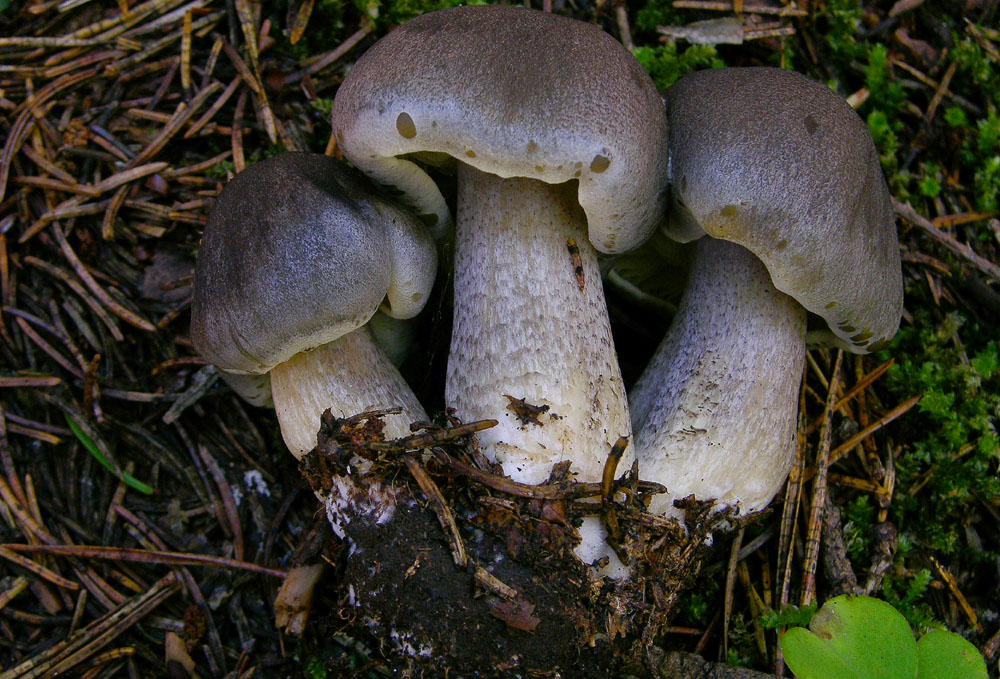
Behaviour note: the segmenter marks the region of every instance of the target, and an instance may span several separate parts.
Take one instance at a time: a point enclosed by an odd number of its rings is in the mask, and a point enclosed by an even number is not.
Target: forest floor
[[[228,176],[280,150],[337,153],[329,122],[331,101],[347,69],[377,38],[417,14],[457,3],[449,0],[290,0],[286,3],[207,0],[0,0],[0,676],[330,676],[385,676],[385,667],[346,637],[297,636],[276,630],[273,600],[289,569],[337,553],[325,516],[282,442],[273,412],[243,404],[192,347],[188,335],[193,267],[206,217]],[[850,102],[871,130],[896,207],[905,289],[903,326],[889,347],[864,357],[811,349],[806,367],[799,455],[790,482],[769,513],[735,534],[720,536],[660,644],[734,666],[781,673],[776,629],[795,617],[792,608],[848,591],[872,593],[895,606],[918,633],[939,626],[961,634],[980,649],[994,678],[1000,661],[1000,442],[1000,288],[1000,4],[995,0],[823,0],[732,2],[650,0],[648,4],[564,0],[552,10],[598,24],[632,49],[662,91],[690,70],[721,66],[780,65],[824,82]],[[671,320],[610,289],[608,303],[626,383],[636,380]],[[402,370],[429,411],[441,410],[450,311],[437,309],[420,322],[423,339]],[[327,575],[313,610],[329,610],[337,598],[335,577]],[[833,393],[832,436],[824,441],[817,426]]]

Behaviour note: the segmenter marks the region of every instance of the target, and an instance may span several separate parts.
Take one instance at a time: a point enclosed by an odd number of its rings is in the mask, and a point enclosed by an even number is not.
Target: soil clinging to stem
[[[415,435],[389,442],[383,437],[381,413],[371,412],[344,419],[325,414],[318,445],[301,461],[300,470],[320,495],[336,492],[329,479],[351,477],[355,496],[371,499],[392,486],[394,505],[390,511],[348,510],[338,564],[342,579],[336,608],[323,623],[373,644],[396,670],[446,672],[478,677],[540,676],[603,677],[625,668],[645,666],[649,650],[667,621],[676,598],[696,572],[712,531],[733,519],[730,512],[717,513],[690,498],[677,502],[686,512],[687,530],[678,523],[646,512],[644,503],[663,487],[637,480],[635,466],[614,480],[617,456],[609,454],[610,483],[578,483],[569,477],[567,464],[555,465],[546,483],[533,486],[513,482],[482,457],[469,433],[493,422],[460,424],[453,419],[444,426],[415,422]],[[580,562],[572,552],[580,538],[576,529],[586,515],[603,515],[617,553],[632,567],[630,577],[617,581]]]

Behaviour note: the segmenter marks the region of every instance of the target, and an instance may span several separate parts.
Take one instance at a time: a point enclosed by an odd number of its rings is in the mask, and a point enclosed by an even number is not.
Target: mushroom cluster
[[[436,11],[409,21],[374,44],[352,68],[334,98],[332,123],[339,150],[366,179],[339,161],[313,154],[282,154],[246,169],[223,190],[206,229],[195,280],[192,338],[199,352],[262,404],[269,389],[287,446],[299,458],[313,449],[324,410],[340,418],[368,410],[398,409],[387,418],[386,435],[399,438],[427,414],[364,326],[377,310],[401,319],[418,314],[430,295],[440,257],[453,287],[453,320],[444,399],[461,420],[496,419],[500,424],[476,435],[483,453],[515,483],[542,484],[559,468],[577,481],[600,482],[615,441],[627,440],[619,466],[666,487],[640,510],[685,523],[675,501],[688,497],[745,514],[764,509],[782,485],[792,458],[799,386],[807,341],[826,342],[861,354],[885,345],[897,329],[903,303],[896,228],[875,148],[863,122],[833,91],[798,74],[767,68],[735,68],[693,73],[661,95],[630,53],[594,25],[521,7],[475,6]],[[691,261],[688,282],[672,327],[628,397],[617,361],[597,253],[613,255],[637,248],[653,236],[678,242]],[[608,545],[605,518],[590,516],[581,524],[575,553],[597,583],[604,575],[627,582],[631,570]],[[324,499],[339,535],[354,513],[383,510],[350,508],[350,486],[367,468],[361,463],[333,483],[342,490]],[[435,653],[459,652],[425,629],[422,617],[405,618],[411,635]],[[454,203],[435,178],[453,175]],[[808,332],[810,314],[827,322],[828,329]],[[379,597],[397,591],[380,579]],[[586,614],[605,621],[598,606]]]

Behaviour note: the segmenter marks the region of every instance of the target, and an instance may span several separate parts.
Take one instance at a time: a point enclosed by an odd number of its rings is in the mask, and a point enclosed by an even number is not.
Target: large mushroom
[[[612,444],[631,433],[626,397],[616,359],[595,251],[614,253],[634,248],[649,236],[663,213],[666,182],[666,122],[661,99],[648,75],[621,45],[594,25],[537,11],[500,5],[451,8],[415,18],[380,40],[360,58],[338,90],[333,107],[333,127],[343,155],[378,183],[394,187],[447,240],[450,212],[437,185],[415,160],[446,157],[457,159],[457,228],[454,259],[454,320],[445,397],[465,420],[496,418],[501,424],[478,435],[485,451],[514,481],[542,483],[558,461],[569,460],[579,480],[598,480]],[[605,551],[597,520],[585,522],[579,555],[588,563]],[[621,468],[631,463],[631,441]]]
[[[378,308],[399,319],[415,316],[427,301],[435,276],[436,252],[429,234],[410,214],[376,193],[366,180],[335,160],[319,154],[283,153],[246,168],[223,189],[206,225],[195,274],[191,337],[197,351],[221,371],[239,376],[269,375],[273,402],[287,447],[299,458],[314,447],[322,413],[328,408],[340,418],[367,410],[399,408],[401,413],[385,417],[387,437],[407,436],[411,422],[428,418],[398,371],[375,344],[365,325]]]
[[[670,330],[630,395],[641,476],[665,484],[670,492],[654,499],[650,510],[676,516],[673,500],[690,495],[752,513],[767,505],[782,485],[793,457],[798,394],[806,344],[808,311],[823,318],[829,327],[810,336],[860,354],[885,346],[897,330],[902,310],[902,279],[894,218],[876,150],[864,122],[828,87],[795,73],[771,68],[730,68],[693,73],[677,82],[666,94],[670,133],[671,189],[667,234],[680,242],[698,239],[689,284]]]

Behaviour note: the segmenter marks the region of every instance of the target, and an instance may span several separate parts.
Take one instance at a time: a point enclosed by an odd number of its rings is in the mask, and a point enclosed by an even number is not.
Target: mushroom
[[[690,495],[749,513],[765,508],[781,486],[793,458],[798,395],[807,337],[807,311],[824,318],[830,329],[810,334],[809,340],[827,341],[854,353],[866,353],[884,346],[897,331],[902,309],[902,279],[894,217],[877,153],[864,122],[828,87],[795,73],[772,68],[731,68],[697,72],[678,81],[666,94],[670,133],[671,191],[666,233],[683,243],[698,238],[690,280],[670,330],[629,396],[641,476],[666,484],[670,493],[654,498],[650,511],[677,516],[672,501]]]
[[[271,390],[270,378],[267,373],[257,374],[246,374],[236,373],[219,370],[218,374],[221,378],[238,396],[251,405],[264,408],[274,408]]]
[[[401,408],[401,413],[385,416],[387,436],[408,435],[411,421],[427,419],[423,409],[395,367],[374,343],[365,324],[379,308],[395,318],[416,316],[427,300],[435,277],[436,251],[428,233],[411,215],[375,192],[367,181],[337,161],[320,154],[283,153],[246,168],[225,187],[209,217],[197,261],[190,336],[199,353],[224,373],[233,373],[238,381],[252,382],[254,376],[268,373],[274,405],[285,443],[297,458],[315,447],[322,413],[328,408],[339,418],[371,409]]]
[[[664,210],[666,179],[666,122],[660,97],[648,75],[621,45],[594,25],[529,9],[496,5],[452,8],[416,17],[380,40],[359,59],[336,93],[332,118],[337,141],[345,157],[380,184],[392,186],[446,240],[450,212],[437,185],[414,160],[447,157],[457,160],[457,228],[454,259],[454,320],[446,383],[446,400],[464,420],[496,418],[501,424],[478,435],[484,450],[514,481],[542,483],[556,462],[570,460],[579,480],[597,481],[614,441],[631,433],[625,393],[616,359],[595,250],[611,253],[631,249],[649,237]],[[585,522],[580,557],[588,562],[604,550],[597,520]],[[621,468],[631,464],[631,440]]]
[[[365,326],[370,332],[375,343],[395,367],[399,368],[410,354],[416,330],[416,317],[402,318],[390,316],[378,309]],[[274,407],[271,390],[270,373],[252,374],[244,374],[220,371],[219,375],[238,396],[251,405],[270,409]]]

